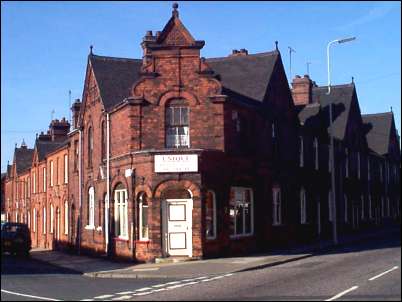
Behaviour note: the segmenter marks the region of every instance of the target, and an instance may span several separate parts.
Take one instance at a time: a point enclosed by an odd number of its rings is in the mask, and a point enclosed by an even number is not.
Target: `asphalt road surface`
[[[185,280],[163,279],[97,279],[85,277],[73,272],[29,259],[25,260],[6,256],[2,259],[1,296],[2,301],[21,300],[90,300],[94,301],[107,300],[254,300],[383,300],[401,301],[401,252],[399,231],[379,238],[357,243],[325,253],[301,260],[263,269],[218,276],[207,276]]]

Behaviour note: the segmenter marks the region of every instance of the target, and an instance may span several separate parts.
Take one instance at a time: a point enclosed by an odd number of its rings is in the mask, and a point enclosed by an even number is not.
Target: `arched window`
[[[50,204],[50,233],[53,233],[54,231],[54,211],[53,204]]]
[[[189,131],[189,110],[188,106],[184,100],[173,100],[167,105],[165,113],[165,120],[166,142],[166,148],[184,148],[190,146]]]
[[[105,159],[106,157],[106,122],[103,120],[101,124],[101,151],[102,159]]]
[[[306,212],[306,193],[304,188],[302,187],[300,191],[300,222],[301,224],[305,224],[307,223]]]
[[[46,234],[46,207],[44,207],[43,210],[43,234]]]
[[[216,202],[215,193],[212,191],[207,191],[206,199],[205,203],[206,207],[205,218],[206,223],[205,224],[206,226],[205,230],[207,239],[216,239],[217,232],[216,229]]]
[[[68,235],[69,219],[69,214],[68,201],[66,200],[64,204],[64,234],[67,235]]]
[[[138,194],[138,203],[139,223],[139,239],[142,240],[147,240],[149,239],[149,235],[148,214],[148,198],[145,192],[142,192]]]
[[[121,183],[115,188],[114,197],[114,209],[115,231],[115,235],[120,238],[128,239],[128,208],[127,191]]]
[[[92,167],[92,163],[93,149],[93,131],[92,127],[89,127],[88,132],[88,167]]]
[[[94,228],[94,214],[95,216],[94,209],[94,204],[95,196],[94,187],[90,187],[88,191],[88,201],[87,224],[87,228]]]

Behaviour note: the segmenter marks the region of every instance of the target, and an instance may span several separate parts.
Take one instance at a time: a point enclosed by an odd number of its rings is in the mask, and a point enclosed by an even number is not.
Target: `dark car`
[[[31,248],[31,241],[30,232],[27,224],[10,222],[6,222],[1,224],[1,243],[2,253],[7,252],[14,254],[25,256],[28,256]]]

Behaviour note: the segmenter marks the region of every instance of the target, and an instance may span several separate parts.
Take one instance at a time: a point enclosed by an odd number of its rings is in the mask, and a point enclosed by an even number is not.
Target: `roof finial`
[[[17,148],[17,143],[15,143],[15,148]]]
[[[94,54],[93,53],[93,45],[90,45],[90,55]]]
[[[277,51],[278,49],[278,41],[275,41],[275,45]]]
[[[354,85],[354,77],[352,75],[352,82]]]
[[[391,105],[390,107],[390,111],[393,112],[393,109]]]
[[[177,9],[178,9],[178,3],[176,2],[174,2],[172,6],[173,9],[172,16],[177,17],[179,17],[179,13]]]
[[[21,147],[26,147],[26,144],[23,137],[23,140],[21,144]]]

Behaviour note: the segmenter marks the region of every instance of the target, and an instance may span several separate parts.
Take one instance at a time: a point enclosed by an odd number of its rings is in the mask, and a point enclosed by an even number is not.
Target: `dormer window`
[[[166,108],[165,120],[166,132],[166,148],[186,148],[190,147],[189,132],[189,109],[187,105],[184,100],[172,100]]]

